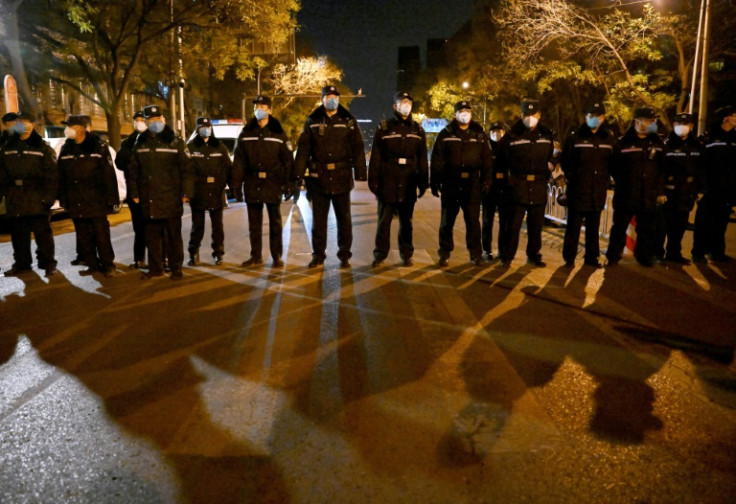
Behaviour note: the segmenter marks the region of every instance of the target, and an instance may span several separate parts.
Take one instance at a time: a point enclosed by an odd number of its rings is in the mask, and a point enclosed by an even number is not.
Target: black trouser
[[[394,213],[398,213],[399,220],[398,243],[400,255],[402,259],[411,258],[414,252],[413,241],[413,223],[412,223],[415,201],[394,202],[388,203],[378,199],[378,219],[375,242],[374,258],[378,260],[383,260],[387,257],[390,247],[390,235],[391,225]]]
[[[657,255],[666,257],[672,259],[676,259],[682,257],[681,248],[681,242],[687,227],[690,212],[687,210],[677,210],[670,208],[665,205],[664,211],[665,231],[660,241],[656,244],[657,250]]]
[[[224,238],[223,215],[223,208],[209,210],[210,220],[212,229],[211,234],[212,242],[211,244],[213,257],[222,257],[224,254]],[[192,208],[191,212],[192,220],[192,225],[189,244],[188,245],[188,251],[193,254],[198,252],[204,235],[205,227],[205,210],[201,210]]]
[[[572,208],[568,208],[567,220],[563,246],[563,258],[566,263],[573,263],[577,254],[582,224],[585,222],[585,248],[584,261],[587,263],[597,263],[599,259],[600,251],[598,234],[600,225],[601,211],[577,211]]]
[[[249,227],[249,235],[251,247],[251,257],[261,259],[262,257],[262,239],[263,217],[263,209],[264,203],[247,203],[247,207]],[[280,210],[280,203],[265,203],[268,214],[269,224],[269,244],[271,255],[274,260],[281,258],[283,252],[282,237],[282,220]]]
[[[494,218],[497,208],[499,221],[499,226],[497,242],[499,256],[504,257],[504,250],[508,243],[510,227],[513,215],[513,210],[514,206],[508,200],[508,195],[491,193],[484,197],[482,201],[482,236],[481,240],[483,249],[489,256],[492,252],[492,242]]]
[[[706,194],[698,203],[695,219],[694,241],[692,252],[693,256],[703,256],[709,253],[716,257],[724,256],[726,247],[725,236],[731,212],[731,207],[728,205],[719,204]]]
[[[312,227],[312,236],[313,258],[319,260],[325,260],[327,233],[327,221],[331,202],[334,209],[337,225],[338,258],[344,260],[352,257],[351,249],[353,240],[350,201],[350,192],[331,195],[314,190],[310,192],[312,199],[313,222]]]
[[[518,248],[521,226],[526,214],[528,239],[526,253],[528,260],[533,261],[541,260],[541,235],[544,222],[544,216],[545,204],[515,204],[511,228],[509,232],[509,239],[506,251],[502,259],[510,261],[515,257]]]
[[[77,250],[80,257],[90,268],[95,269],[99,268],[103,270],[108,270],[114,268],[114,251],[111,243],[111,239],[109,223],[106,217],[97,217],[95,218],[77,218],[73,219],[74,225],[76,230],[77,246]]]
[[[472,203],[453,201],[442,201],[441,210],[441,221],[439,231],[439,245],[438,254],[440,258],[449,258],[450,254],[454,249],[454,243],[453,230],[456,218],[461,208],[462,210],[466,228],[466,246],[470,254],[471,261],[482,256],[480,220],[480,203]]]
[[[145,228],[146,222],[145,216],[143,214],[141,204],[134,202],[130,197],[127,201],[131,216],[131,220],[134,233],[134,261],[139,262],[145,262],[146,242]]]
[[[181,232],[181,216],[162,219],[147,219],[145,228],[146,238],[146,244],[148,249],[150,273],[156,274],[163,273],[164,246],[165,244],[168,257],[169,266],[172,271],[181,271],[184,257],[183,250],[183,244]]]
[[[636,216],[636,242],[634,254],[638,261],[647,263],[651,261],[655,258],[656,252],[655,248],[657,227],[657,213],[655,209],[637,212],[618,210],[614,209],[612,226],[609,239],[609,244],[606,256],[610,262],[618,262],[621,258],[626,242],[627,237],[626,232],[632,218]]]
[[[31,232],[33,232],[37,248],[37,258],[39,268],[48,269],[55,267],[57,263],[55,259],[55,247],[53,235],[49,222],[49,215],[35,215],[29,216],[11,217],[11,238],[14,254],[14,267],[21,269],[30,269],[32,265],[31,245]]]

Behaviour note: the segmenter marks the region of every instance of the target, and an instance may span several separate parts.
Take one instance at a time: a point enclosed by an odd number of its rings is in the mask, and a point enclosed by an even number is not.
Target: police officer
[[[482,254],[480,220],[480,211],[481,197],[489,192],[492,182],[493,159],[488,138],[482,126],[472,119],[472,107],[470,102],[464,100],[454,104],[455,118],[438,135],[432,151],[430,185],[432,194],[436,197],[441,197],[441,221],[439,231],[439,267],[448,266],[450,255],[454,248],[453,229],[456,217],[462,208],[466,229],[466,245],[470,254],[470,261],[477,266],[482,265]]]
[[[199,249],[204,235],[205,225],[205,211],[209,212],[212,230],[212,255],[215,265],[221,265],[224,252],[224,241],[223,212],[225,197],[225,187],[230,181],[232,166],[227,147],[214,136],[211,121],[206,117],[198,117],[195,123],[196,136],[188,142],[192,163],[194,179],[194,192],[190,200],[192,219],[192,226],[188,249],[190,257],[188,265],[195,266],[199,261]]]
[[[703,160],[701,144],[696,137],[694,131],[694,117],[688,113],[680,113],[675,116],[673,124],[674,128],[665,142],[663,154],[663,167],[665,179],[665,193],[667,200],[664,206],[665,228],[656,245],[656,255],[670,262],[689,264],[689,260],[683,257],[681,251],[681,242],[688,224],[689,215],[704,184],[702,165]]]
[[[100,270],[106,278],[114,274],[114,253],[111,241],[109,223],[107,219],[108,209],[119,202],[118,188],[112,160],[107,144],[97,136],[88,134],[81,117],[72,115],[61,123],[66,125],[65,134],[67,139],[62,146],[58,159],[59,181],[59,199],[61,206],[67,210],[72,218],[75,227],[78,251],[87,268],[79,273],[83,275],[89,275]]]
[[[352,240],[352,227],[350,203],[350,193],[354,186],[354,180],[363,181],[367,180],[364,146],[361,132],[356,120],[345,107],[339,104],[340,93],[335,86],[325,86],[322,90],[321,97],[322,105],[308,116],[299,139],[296,160],[296,172],[302,178],[308,169],[307,191],[311,198],[313,214],[312,239],[313,253],[309,268],[324,264],[327,234],[327,220],[331,203],[333,205],[337,222],[338,257],[342,268],[350,267]]]
[[[507,174],[501,163],[493,162],[493,183],[489,192],[482,199],[482,244],[486,261],[493,261],[492,244],[494,219],[497,211],[499,222],[497,244],[499,257],[504,255],[503,251],[508,242],[510,226],[514,208],[508,185]],[[508,128],[503,122],[493,122],[489,127],[491,148],[494,158],[499,149],[499,143],[505,134]]]
[[[14,112],[10,112],[2,115],[2,131],[0,134],[0,149],[4,146],[12,134],[10,130],[11,126],[16,122],[17,118],[17,114]]]
[[[567,183],[566,194],[568,213],[562,255],[567,266],[573,266],[577,252],[582,223],[586,223],[584,264],[597,268],[601,267],[600,261],[599,232],[601,213],[605,206],[610,179],[610,165],[613,155],[616,138],[606,123],[605,110],[601,102],[594,102],[585,109],[585,122],[566,139],[561,155],[561,166]]]
[[[251,249],[250,258],[241,264],[245,267],[262,264],[262,247],[263,207],[265,203],[269,221],[269,246],[274,268],[283,267],[282,220],[280,206],[282,194],[286,200],[291,197],[295,187],[295,175],[291,144],[280,122],[272,116],[272,101],[268,96],[260,95],[254,99],[254,117],[243,128],[237,140],[234,154],[233,181],[236,192],[243,191],[248,212],[249,234]]]
[[[521,226],[526,213],[528,240],[526,251],[528,263],[540,267],[546,266],[541,255],[541,235],[544,222],[544,212],[547,201],[547,184],[550,177],[550,166],[554,153],[554,133],[540,121],[541,112],[538,100],[526,99],[521,103],[521,117],[500,142],[497,159],[508,173],[508,181],[512,194],[514,208],[507,246],[501,258],[501,266],[509,266],[517,251]]]
[[[127,192],[126,201],[130,210],[132,225],[134,233],[133,255],[134,261],[128,266],[137,269],[146,267],[145,260],[146,245],[145,238],[145,219],[143,215],[140,203],[136,203],[132,198],[129,189]],[[132,156],[134,147],[139,135],[147,129],[146,122],[142,111],[136,111],[133,117],[133,131],[121,144],[119,149],[116,154],[115,163],[118,169],[124,172],[127,187],[130,188],[130,179],[129,166]]]
[[[10,222],[14,261],[13,266],[3,275],[14,276],[31,271],[32,261],[30,242],[32,231],[37,245],[38,267],[45,270],[46,276],[52,276],[57,272],[56,267],[54,237],[49,223],[50,209],[56,199],[58,184],[58,173],[55,154],[53,150],[34,129],[35,119],[30,113],[17,113],[17,120],[10,128],[11,133],[0,155],[0,199],[5,196],[7,216]]]
[[[695,220],[694,240],[692,252],[693,261],[704,262],[706,254],[714,261],[725,261],[729,259],[725,252],[725,235],[732,208],[736,203],[736,109],[730,105],[716,110],[713,122],[703,139],[704,148],[705,192],[698,204]]]
[[[413,262],[413,212],[417,197],[421,198],[428,186],[428,164],[425,130],[411,117],[413,98],[409,92],[399,92],[394,95],[393,104],[394,113],[392,118],[386,121],[382,121],[375,134],[369,166],[368,179],[370,190],[376,195],[378,204],[378,221],[375,242],[373,267],[380,266],[387,257],[390,246],[390,228],[394,213],[399,215],[399,229],[398,238],[399,250],[404,266],[411,266]]]
[[[632,218],[636,217],[637,240],[634,252],[637,261],[644,266],[652,266],[656,261],[655,243],[658,224],[658,213],[657,206],[665,204],[664,183],[661,159],[664,145],[657,134],[657,116],[652,108],[637,108],[634,113],[634,120],[632,125],[615,145],[611,171],[615,184],[613,203],[613,223],[609,240],[609,246],[606,254],[609,265],[615,265],[620,261],[626,241],[626,232]]]
[[[172,279],[182,279],[183,247],[181,231],[181,217],[183,213],[183,204],[189,201],[189,197],[194,191],[190,157],[186,144],[165,122],[161,108],[156,105],[148,105],[143,111],[147,126],[147,130],[139,135],[129,167],[130,173],[130,184],[129,189],[134,202],[141,203],[142,211],[146,221],[146,241],[149,257],[149,271],[140,277],[144,279],[163,276],[163,247],[164,237],[168,238],[168,253]]]

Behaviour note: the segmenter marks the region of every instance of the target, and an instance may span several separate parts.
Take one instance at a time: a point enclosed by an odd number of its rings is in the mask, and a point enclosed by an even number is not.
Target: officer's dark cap
[[[253,101],[254,104],[266,105],[270,107],[271,107],[272,103],[272,102],[271,98],[265,95],[259,94],[261,95],[256,96],[256,97]]]
[[[2,121],[3,123],[7,123],[16,121],[18,117],[16,112],[9,112],[2,116]]]
[[[521,111],[523,116],[528,116],[533,115],[541,111],[540,104],[538,100],[534,99],[524,99],[521,104]]]
[[[605,115],[605,109],[602,102],[598,101],[590,104],[585,108],[585,114],[591,114],[596,116]]]
[[[148,119],[154,117],[158,117],[163,116],[163,113],[161,107],[157,105],[151,105],[144,107],[143,112],[144,118]]]
[[[66,119],[65,121],[61,121],[61,125],[62,124],[69,126],[74,126],[76,125],[85,127],[84,126],[86,125],[84,120],[82,116],[78,115],[69,115]]]
[[[133,116],[133,118],[134,120],[138,118],[143,118],[145,117],[143,111],[136,111]]]
[[[413,97],[411,93],[409,92],[397,92],[396,94],[395,92],[393,99],[394,103],[396,103],[402,101],[402,100],[407,99],[413,102]]]
[[[659,117],[653,108],[646,107],[643,107],[635,109],[634,114],[634,118],[639,119],[655,119]]]
[[[472,111],[472,107],[470,102],[466,100],[464,100],[457,102],[454,106],[454,111],[456,112],[462,109],[471,109]]]
[[[716,110],[714,114],[716,118],[722,120],[736,113],[736,109],[732,106],[731,105],[727,105]]]
[[[29,112],[18,112],[16,115],[16,120],[25,120],[36,123],[36,116],[33,114]]]
[[[498,130],[502,130],[506,131],[507,127],[504,123],[496,121],[490,124],[489,131]]]
[[[199,129],[201,127],[211,126],[211,122],[209,118],[207,117],[197,117],[195,121],[195,129]]]
[[[340,92],[338,90],[335,86],[330,85],[322,88],[321,95],[323,98],[328,95],[333,95],[340,96]]]
[[[687,113],[680,113],[675,115],[674,120],[673,122],[681,124],[694,124],[694,118],[693,114]]]

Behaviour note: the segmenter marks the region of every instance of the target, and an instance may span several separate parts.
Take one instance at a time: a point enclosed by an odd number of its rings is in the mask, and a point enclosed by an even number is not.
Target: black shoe
[[[527,260],[527,264],[532,265],[536,267],[546,267],[547,265],[541,258],[533,259],[532,260],[531,258]]]
[[[280,258],[274,258],[272,264],[272,268],[282,268],[284,265],[284,261]]]
[[[727,263],[731,261],[731,257],[725,254],[710,254],[710,259],[715,262],[723,263]]]
[[[678,264],[687,265],[691,264],[691,261],[680,255],[675,255],[677,256],[666,256],[665,259],[666,261],[671,262]]]
[[[159,278],[164,276],[164,272],[150,272],[146,273],[142,273],[140,279],[142,280],[146,280],[155,278]]]
[[[606,265],[609,266],[617,266],[620,261],[620,258],[613,258],[607,257],[607,261]]]
[[[171,280],[179,280],[183,278],[183,274],[181,270],[172,270],[171,276]]]
[[[215,255],[213,256],[214,260],[214,264],[217,266],[223,265],[222,264],[223,260],[221,255]]]
[[[346,269],[351,267],[351,264],[349,259],[345,258],[340,261],[340,268]]]
[[[489,262],[493,262],[495,258],[494,257],[492,253],[486,253],[484,256],[485,261]]]
[[[406,257],[403,261],[403,266],[408,267],[410,267],[414,265],[414,262],[412,258],[410,257]]]
[[[483,265],[483,260],[481,256],[476,256],[478,257],[471,258],[471,263],[475,266],[479,267]]]
[[[79,275],[82,276],[89,276],[93,274],[98,271],[96,268],[89,267],[79,272]]]
[[[449,258],[447,257],[440,257],[438,262],[438,266],[441,267],[447,267],[449,264]]]
[[[375,268],[382,266],[384,262],[384,259],[374,259],[372,263],[372,267]]]
[[[45,275],[46,277],[50,277],[55,275],[59,272],[58,271],[55,266],[54,268],[53,266],[45,269]]]
[[[511,265],[511,260],[505,259],[501,259],[499,263],[499,266],[503,268],[509,268]]]
[[[262,258],[258,257],[250,257],[250,258],[242,263],[241,264],[242,267],[248,267],[252,266],[261,265],[263,262]]]
[[[88,264],[83,260],[79,258],[76,258],[69,263],[74,266],[80,265],[87,266]]]
[[[111,267],[103,270],[102,269],[102,273],[105,278],[109,278],[113,277],[115,273],[115,269],[112,267]]]
[[[170,268],[168,260],[164,260],[162,263],[162,267],[164,272],[171,272],[171,268]]]
[[[321,259],[313,258],[308,265],[309,268],[313,268],[324,264],[324,259]]]
[[[574,268],[575,264],[574,261],[565,261],[565,262],[564,266],[570,269]]]
[[[598,269],[603,268],[603,266],[598,260],[592,261],[590,261],[586,260],[585,262],[584,260],[584,265],[594,267],[592,268]]]
[[[19,276],[25,273],[31,272],[33,270],[30,268],[23,268],[15,266],[12,266],[10,269],[4,272],[4,276],[8,277]]]
[[[142,261],[134,261],[133,263],[129,264],[128,268],[129,267],[131,269],[136,269],[145,268],[148,266]]]
[[[692,254],[692,262],[702,264],[707,262],[707,261],[704,255],[696,254]]]
[[[199,253],[197,252],[190,252],[190,258],[188,262],[188,266],[196,266],[196,265],[199,261]]]

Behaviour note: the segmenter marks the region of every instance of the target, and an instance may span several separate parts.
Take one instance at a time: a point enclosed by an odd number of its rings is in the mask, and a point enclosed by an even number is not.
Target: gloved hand
[[[424,195],[426,191],[426,187],[423,187],[418,189],[418,193],[417,197],[420,198]]]
[[[667,197],[664,195],[660,195],[662,196],[658,196],[656,201],[657,203],[657,205],[664,205],[667,201]]]
[[[440,193],[441,191],[439,186],[437,185],[432,185],[430,189],[431,189],[431,194],[436,197],[440,197]]]

